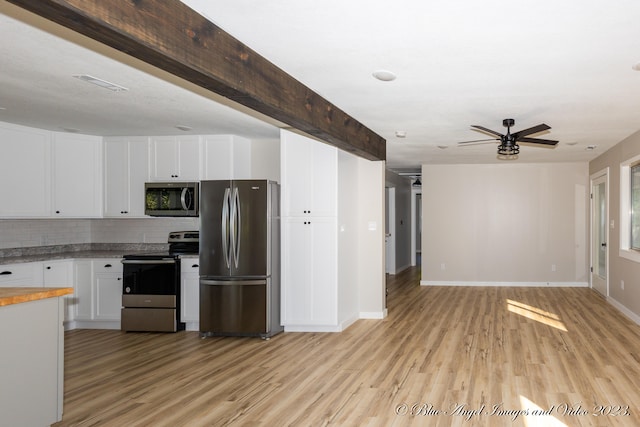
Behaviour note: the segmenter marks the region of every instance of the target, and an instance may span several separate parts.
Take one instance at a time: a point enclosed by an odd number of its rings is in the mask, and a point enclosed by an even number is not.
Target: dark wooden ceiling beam
[[[386,141],[359,122],[178,0],[7,0],[11,3],[114,48],[193,83],[340,148],[371,160],[386,160]]]

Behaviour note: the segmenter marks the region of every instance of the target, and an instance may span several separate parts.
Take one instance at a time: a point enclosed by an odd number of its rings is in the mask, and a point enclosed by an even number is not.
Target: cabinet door
[[[163,137],[151,137],[151,180],[156,181],[195,181],[199,180],[200,174],[200,136],[192,136],[176,137],[167,136]]]
[[[120,217],[125,216],[129,208],[128,180],[129,176],[128,151],[129,144],[127,140],[123,138],[105,140],[104,144],[105,176],[104,187],[105,195],[104,214],[108,217]]]
[[[87,260],[76,260],[74,264],[75,297],[74,306],[74,317],[78,320],[93,320],[93,296],[92,285],[93,281],[92,274],[92,268],[91,261]]]
[[[184,181],[198,181],[200,178],[200,136],[184,136],[177,138],[178,148],[178,162],[177,179]]]
[[[191,322],[199,322],[199,275],[198,258],[183,258],[181,261],[181,321],[186,323]]]
[[[300,215],[309,216],[337,216],[337,163],[338,159],[336,148],[287,131],[282,131],[281,150],[282,206],[283,216],[296,216]]]
[[[176,137],[167,136],[165,137],[155,137],[151,138],[151,179],[155,181],[159,181],[174,180],[178,178],[177,156],[178,154]]]
[[[101,160],[102,147],[101,138],[92,136],[54,133],[53,160],[53,172],[54,192],[53,196],[54,216],[58,217],[101,217],[102,183],[102,164]]]
[[[0,187],[0,198],[3,202],[0,206],[0,217],[42,217],[50,215],[51,209],[51,190],[50,179],[51,169],[50,165],[51,159],[50,155],[51,139],[49,132],[12,125],[0,123],[0,175],[2,183]]]
[[[94,318],[97,320],[120,320],[121,316],[122,300],[122,267],[119,259],[93,260],[94,285],[95,309]]]
[[[65,318],[63,319],[67,322],[73,320],[75,311],[75,306],[77,299],[75,298],[74,273],[73,264],[75,263],[71,260],[65,260],[61,261],[43,262],[43,278],[45,287],[70,287],[74,288],[74,294],[64,296]]]
[[[335,325],[337,321],[337,249],[336,218],[302,218],[296,217],[283,219],[282,257],[283,261],[282,268],[283,320],[284,325]]]
[[[108,138],[104,140],[105,150],[105,184],[104,189],[105,195],[104,216],[109,217],[144,217],[144,183],[149,179],[148,166],[149,153],[148,140],[145,136],[134,138]]]

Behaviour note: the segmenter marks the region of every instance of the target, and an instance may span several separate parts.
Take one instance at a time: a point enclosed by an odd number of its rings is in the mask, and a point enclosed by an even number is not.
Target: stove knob
[[[126,287],[125,289],[125,293],[129,293],[131,292],[131,288],[130,287]]]

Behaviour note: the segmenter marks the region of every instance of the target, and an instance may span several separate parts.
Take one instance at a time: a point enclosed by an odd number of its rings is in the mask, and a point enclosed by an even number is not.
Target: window
[[[620,210],[619,225],[620,239],[619,256],[640,263],[640,154],[620,164]]]
[[[630,243],[629,248],[636,250],[640,250],[640,163],[635,164],[630,166]]]

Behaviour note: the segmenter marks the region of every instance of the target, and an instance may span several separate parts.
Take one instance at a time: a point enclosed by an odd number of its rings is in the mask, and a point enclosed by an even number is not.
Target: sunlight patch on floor
[[[520,394],[520,399],[522,411],[526,411],[523,417],[525,427],[568,427],[552,415],[554,407],[545,409],[540,407],[525,397]]]
[[[567,330],[564,324],[560,319],[558,315],[540,309],[523,303],[508,299],[507,300],[507,309],[511,312],[528,318],[566,332]]]

